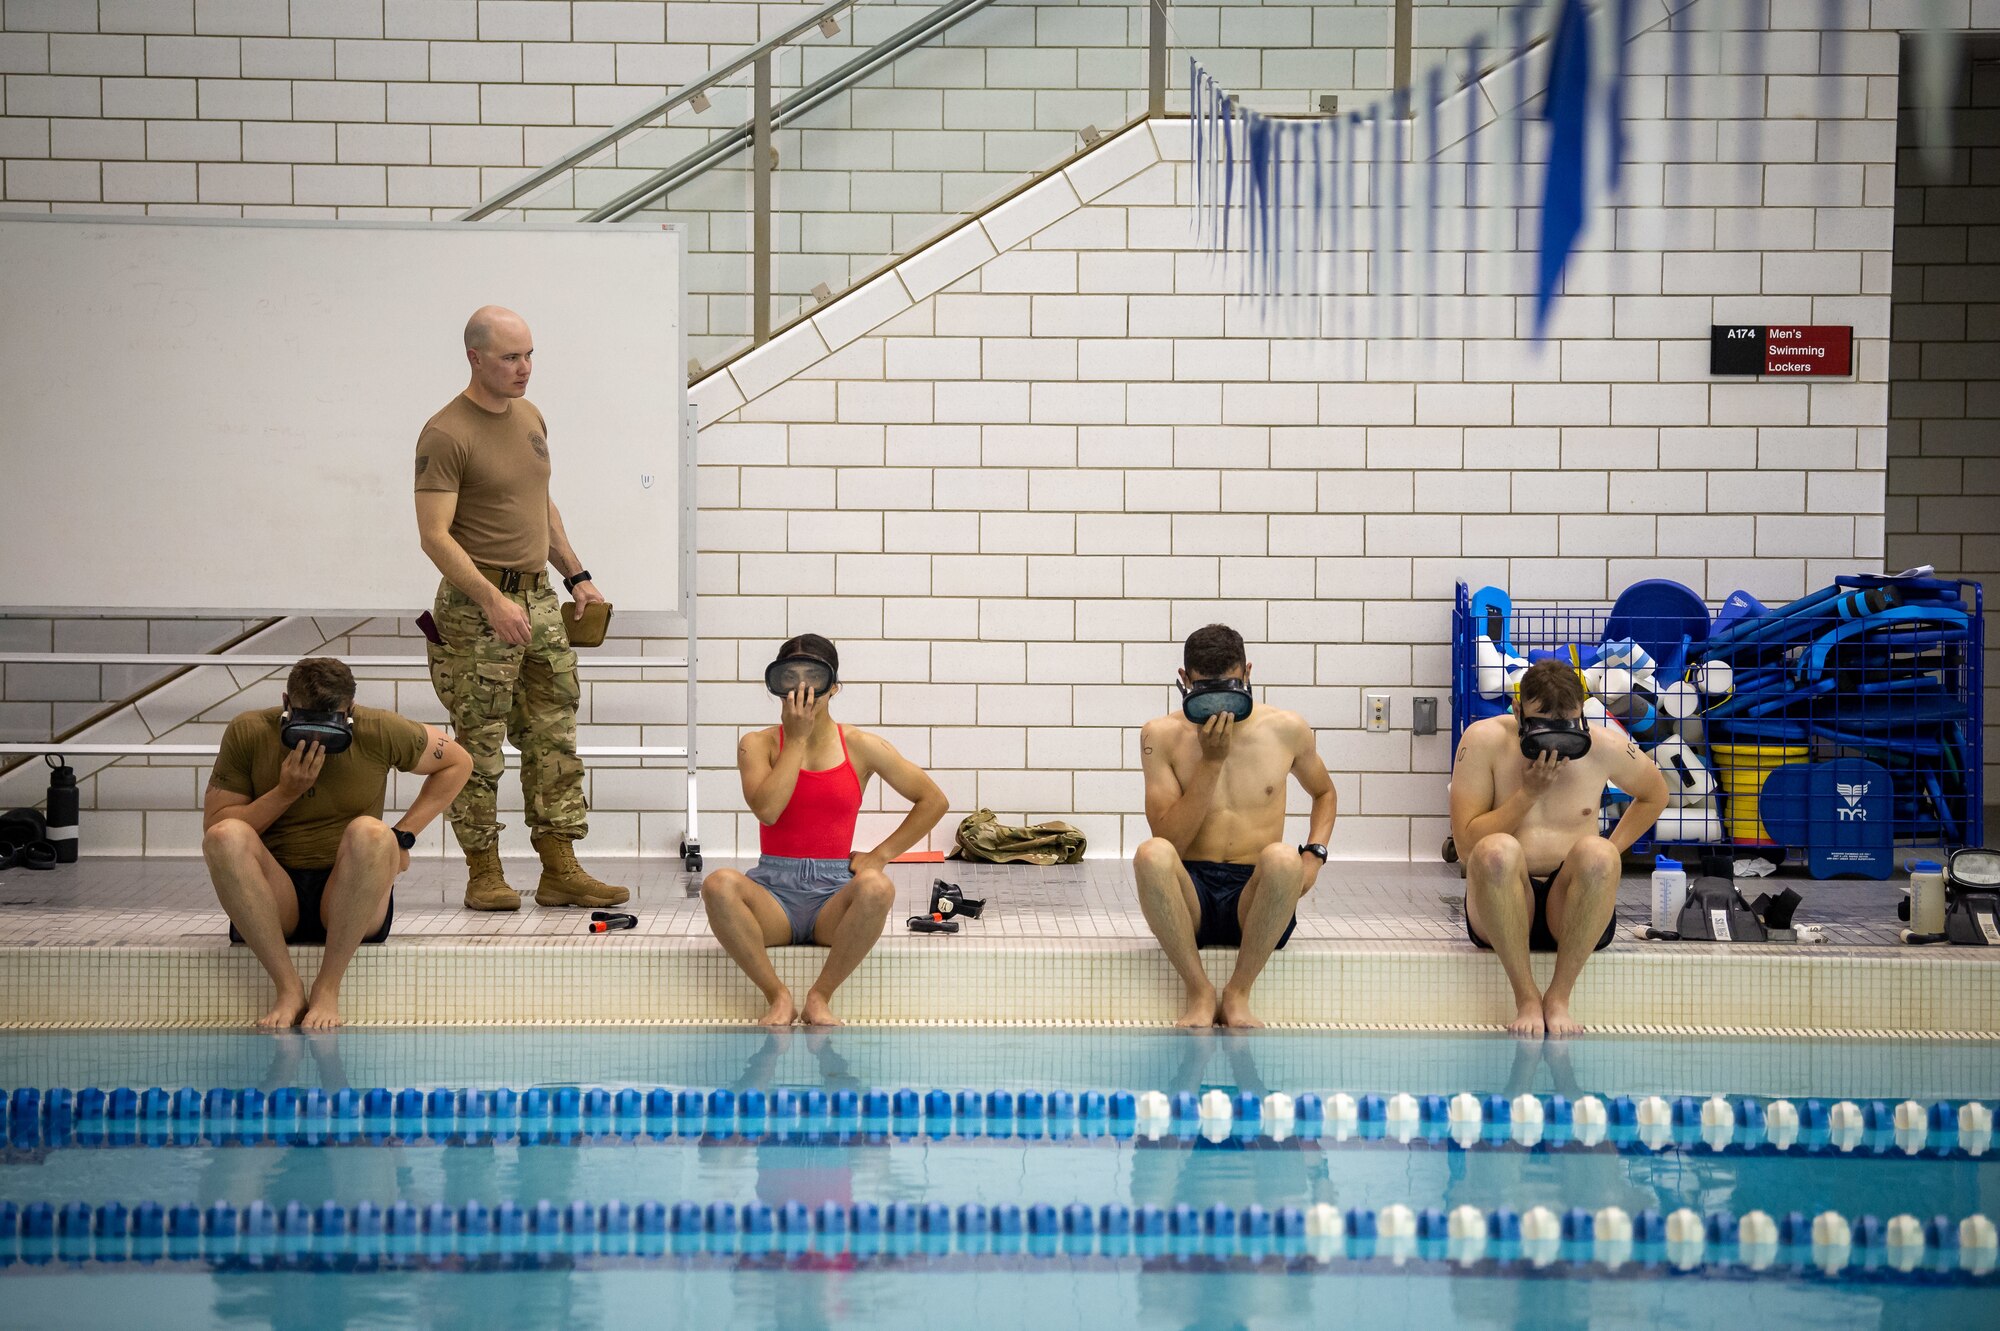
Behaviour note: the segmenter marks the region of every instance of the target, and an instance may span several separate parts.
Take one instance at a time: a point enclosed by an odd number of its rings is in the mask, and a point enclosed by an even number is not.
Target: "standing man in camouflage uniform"
[[[608,906],[626,902],[628,890],[600,882],[577,866],[571,844],[587,834],[584,770],[576,752],[577,662],[546,567],[553,560],[574,597],[575,613],[604,598],[571,547],[549,492],[551,469],[546,422],[525,396],[534,348],[526,323],[512,311],[491,305],[474,312],[463,333],[471,374],[468,388],[424,425],[415,456],[415,501],[422,549],[443,575],[433,610],[440,641],[428,647],[430,674],[462,746],[474,756],[474,772],[450,810],[450,822],[470,866],[464,905],[473,910],[518,910],[521,898],[505,881],[498,850],[497,785],[504,768],[503,735],[521,751],[525,814],[543,867],[535,900],[543,906]]]

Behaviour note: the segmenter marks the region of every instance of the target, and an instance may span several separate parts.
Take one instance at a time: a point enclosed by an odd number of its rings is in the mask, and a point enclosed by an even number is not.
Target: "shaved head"
[[[524,395],[532,370],[533,340],[525,321],[514,311],[492,304],[477,309],[466,323],[464,334],[465,353],[471,372],[470,392],[474,401],[490,410],[501,410],[507,400]]]
[[[525,320],[512,310],[496,305],[487,305],[476,310],[468,320],[464,330],[464,345],[467,350],[484,350],[491,346],[496,335],[515,334],[524,342],[530,340]]]

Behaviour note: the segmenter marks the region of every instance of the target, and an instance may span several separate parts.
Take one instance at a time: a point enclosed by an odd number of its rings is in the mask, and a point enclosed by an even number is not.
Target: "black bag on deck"
[[[1730,879],[1704,876],[1691,883],[1678,919],[1678,934],[1682,941],[1721,941],[1768,942],[1767,929]]]

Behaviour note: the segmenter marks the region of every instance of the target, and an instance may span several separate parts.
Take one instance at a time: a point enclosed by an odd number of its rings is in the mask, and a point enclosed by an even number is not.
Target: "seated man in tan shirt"
[[[231,935],[249,946],[276,985],[276,1002],[256,1023],[264,1028],[339,1026],[338,993],[345,970],[360,944],[385,939],[393,916],[393,881],[408,865],[416,834],[442,813],[464,785],[472,769],[471,755],[437,729],[389,712],[354,706],[355,680],[344,662],[310,657],[292,668],[281,707],[244,713],[231,722],[222,741],[205,798],[203,851],[220,901],[232,922]],[[388,774],[393,769],[427,777],[407,813],[392,829],[383,821]],[[325,950],[309,999],[286,944],[324,944]]]

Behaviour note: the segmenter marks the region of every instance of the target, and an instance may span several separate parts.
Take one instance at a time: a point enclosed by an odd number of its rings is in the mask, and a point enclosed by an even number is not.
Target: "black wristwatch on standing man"
[[[1328,861],[1328,854],[1327,849],[1324,845],[1316,843],[1307,843],[1297,847],[1298,852],[1303,856],[1308,853],[1317,855],[1323,865]]]

